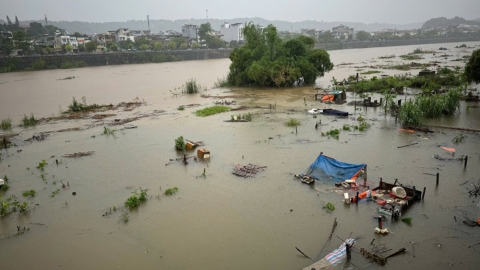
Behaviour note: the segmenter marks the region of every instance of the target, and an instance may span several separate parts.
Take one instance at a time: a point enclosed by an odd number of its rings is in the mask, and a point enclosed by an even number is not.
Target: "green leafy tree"
[[[199,49],[200,48],[200,44],[195,42],[196,43],[194,43],[191,45],[192,49]]]
[[[150,40],[149,40],[145,38],[140,38],[136,39],[134,43],[137,48],[139,48],[143,45],[145,45],[149,46],[150,44]]]
[[[180,49],[182,50],[186,50],[188,47],[187,43],[184,42],[180,44]]]
[[[158,51],[163,49],[163,44],[160,42],[155,42],[154,47],[155,50]]]
[[[139,50],[144,51],[148,50],[149,49],[149,45],[145,44],[141,44],[143,45],[140,45]]]
[[[91,41],[84,44],[85,48],[85,49],[87,52],[91,52],[95,51],[97,47],[97,43],[95,41]]]
[[[472,82],[479,83],[480,81],[480,49],[476,49],[478,50],[473,51],[465,67],[465,76],[468,82]]]
[[[198,33],[200,40],[206,40],[207,38],[213,30],[212,29],[211,25],[208,21],[207,23],[201,24],[199,28],[198,29]]]
[[[231,64],[227,80],[230,85],[243,86],[265,86],[270,87],[274,86],[279,87],[290,86],[303,83],[308,84],[313,84],[318,76],[322,76],[333,68],[328,53],[323,50],[317,49],[313,49],[312,43],[312,39],[304,37],[297,37],[284,42],[277,35],[276,28],[271,25],[262,30],[249,23],[244,27],[244,34],[246,41],[245,45],[234,49],[230,55]]]
[[[72,52],[73,50],[73,46],[69,44],[66,44],[65,47],[65,51],[68,52]]]
[[[30,49],[30,45],[27,40],[26,33],[24,30],[18,30],[13,33],[13,39],[15,46],[16,49],[22,49],[24,52],[28,52]]]
[[[34,38],[38,38],[43,36],[48,33],[41,23],[36,22],[32,22],[31,21],[30,26],[27,30],[27,36]]]
[[[370,38],[370,34],[368,32],[361,30],[357,32],[357,39],[360,41],[365,41],[369,39]]]
[[[109,49],[112,51],[116,52],[117,50],[118,52],[118,46],[115,44],[111,44]]]
[[[170,40],[172,41],[169,41],[168,46],[169,49],[173,50],[177,49],[177,44],[174,40]]]

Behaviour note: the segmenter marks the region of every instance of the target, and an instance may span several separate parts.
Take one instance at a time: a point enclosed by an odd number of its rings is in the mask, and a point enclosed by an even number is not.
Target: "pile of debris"
[[[266,167],[267,166],[261,166],[250,164],[244,166],[242,165],[236,165],[233,171],[233,174],[246,178],[249,177],[254,177],[259,171],[263,171]]]

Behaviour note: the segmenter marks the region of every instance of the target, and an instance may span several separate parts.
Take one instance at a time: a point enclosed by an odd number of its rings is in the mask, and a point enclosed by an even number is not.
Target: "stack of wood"
[[[266,167],[267,166],[261,166],[250,164],[244,166],[242,165],[236,165],[233,171],[233,174],[246,178],[249,177],[254,177],[259,171],[263,171]]]

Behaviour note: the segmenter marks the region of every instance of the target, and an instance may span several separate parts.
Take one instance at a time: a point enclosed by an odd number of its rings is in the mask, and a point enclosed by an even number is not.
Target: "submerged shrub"
[[[292,119],[288,119],[290,120],[284,123],[285,125],[291,127],[295,127],[301,125],[301,122],[298,120],[294,118],[290,118]]]

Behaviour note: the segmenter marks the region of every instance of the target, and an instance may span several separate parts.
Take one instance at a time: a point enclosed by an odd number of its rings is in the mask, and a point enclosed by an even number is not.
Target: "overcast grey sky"
[[[236,1],[218,0],[74,0],[0,0],[0,18],[6,20],[7,14],[13,22],[16,14],[20,20],[43,19],[45,13],[50,21],[74,21],[105,22],[112,21],[145,20],[146,15],[150,15],[150,19],[200,19],[208,17],[214,19],[229,19],[249,17],[259,17],[269,20],[282,20],[294,22],[306,20],[326,21],[328,22],[339,21],[373,23],[389,23],[404,24],[418,22],[422,22],[435,17],[445,17],[450,18],[456,16],[472,19],[480,18],[480,0],[294,0],[240,0]]]

